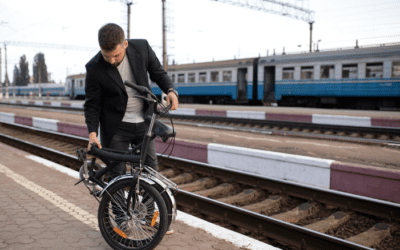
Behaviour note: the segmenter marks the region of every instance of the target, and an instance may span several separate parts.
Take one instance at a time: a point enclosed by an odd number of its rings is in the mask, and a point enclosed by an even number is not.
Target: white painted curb
[[[325,124],[347,126],[372,127],[371,126],[371,118],[369,117],[355,117],[347,116],[329,115],[325,115],[313,114],[312,117],[312,123],[321,124]]]
[[[252,119],[261,120],[265,120],[266,116],[265,112],[253,111],[241,111],[227,110],[227,117],[232,118]]]
[[[0,112],[0,122],[9,123],[13,124],[15,121],[15,114],[11,113]]]
[[[58,130],[58,126],[57,124],[58,120],[49,119],[36,117],[33,117],[32,119],[32,123],[33,127],[42,128],[40,129],[55,131],[57,132]]]
[[[317,158],[260,150],[216,144],[210,143],[212,144],[208,144],[208,163],[219,166],[249,172],[263,176],[293,181],[305,184],[317,186],[326,188],[330,188],[330,166],[333,160],[329,160]]]

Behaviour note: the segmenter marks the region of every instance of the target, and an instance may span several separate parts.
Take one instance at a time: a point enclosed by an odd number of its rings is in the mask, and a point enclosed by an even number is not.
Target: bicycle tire
[[[162,240],[168,228],[168,216],[165,201],[156,189],[143,181],[140,181],[139,202],[136,202],[135,207],[131,207],[132,219],[129,220],[126,215],[126,207],[128,194],[131,184],[131,178],[115,182],[105,193],[100,203],[99,208],[98,217],[99,227],[104,239],[113,249],[130,250],[147,250],[154,249]],[[121,213],[121,209],[125,206],[125,213]]]

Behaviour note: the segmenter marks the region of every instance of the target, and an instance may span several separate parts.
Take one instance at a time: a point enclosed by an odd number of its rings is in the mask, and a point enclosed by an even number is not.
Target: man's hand
[[[91,146],[92,143],[96,143],[99,148],[101,149],[102,147],[97,137],[96,132],[93,132],[89,134],[89,139],[88,150],[90,150]]]
[[[177,97],[175,93],[171,92],[169,92],[167,96],[167,106],[169,105],[172,100],[172,103],[171,110],[176,110],[178,108],[179,102]]]

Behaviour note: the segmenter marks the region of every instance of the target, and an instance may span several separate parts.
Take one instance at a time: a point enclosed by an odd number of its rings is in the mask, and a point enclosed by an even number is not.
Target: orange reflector
[[[159,213],[157,210],[154,214],[151,224],[151,227],[153,227],[158,217]]]
[[[124,233],[119,229],[115,227],[112,229],[119,235],[124,238],[127,238],[126,234]]]

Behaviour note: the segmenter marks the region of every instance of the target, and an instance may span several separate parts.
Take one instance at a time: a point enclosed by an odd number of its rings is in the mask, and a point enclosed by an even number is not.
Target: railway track
[[[271,120],[258,120],[234,118],[215,116],[202,116],[180,115],[171,115],[175,124],[189,125],[193,126],[208,127],[216,129],[231,130],[265,134],[283,136],[287,136],[327,140],[332,140],[373,145],[379,145],[389,147],[400,147],[400,129],[396,128],[378,127],[363,127],[347,126],[331,125],[311,123],[294,122]],[[79,114],[83,114],[81,109],[70,107],[58,107],[36,106],[37,107],[28,106],[31,108],[43,110],[55,110]],[[21,105],[15,105],[7,104],[7,106],[17,107]],[[26,108],[26,105],[22,105]]]
[[[173,157],[159,157],[159,162],[161,173],[178,184],[181,190],[176,197],[179,209],[199,217],[278,247],[284,249],[368,249],[372,247],[376,249],[400,249],[400,205],[396,204],[330,190],[293,183],[286,181],[262,177],[252,174],[227,169]],[[33,128],[28,126],[0,123],[0,141],[71,168],[75,170],[79,169],[82,163],[78,161],[75,155],[75,149],[87,146],[87,139]]]

